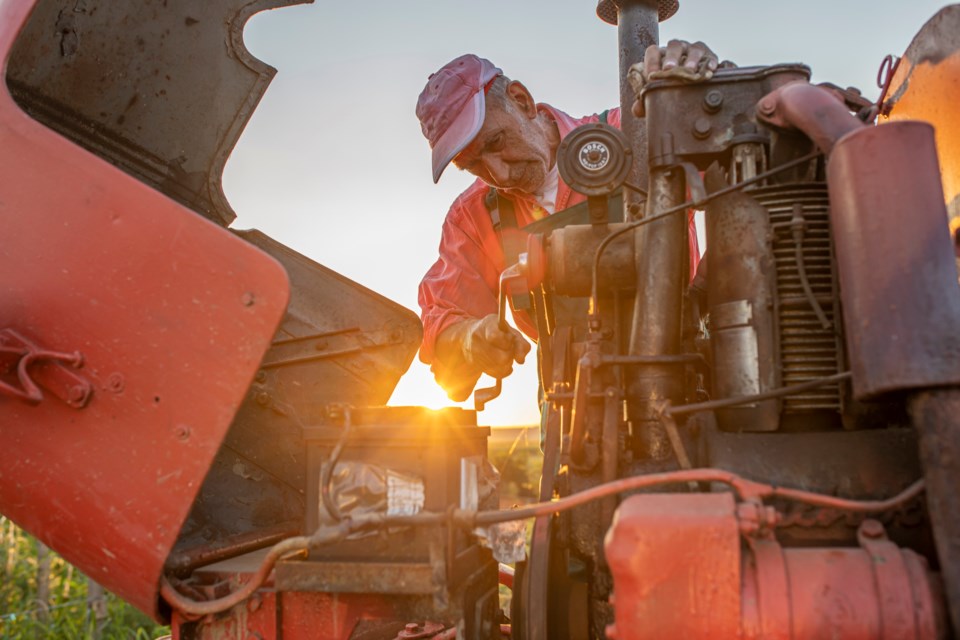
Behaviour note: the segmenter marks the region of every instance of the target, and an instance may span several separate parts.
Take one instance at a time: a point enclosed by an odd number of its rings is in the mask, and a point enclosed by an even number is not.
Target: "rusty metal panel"
[[[243,27],[255,12],[313,0],[123,0],[39,0],[12,53],[7,79],[16,101],[35,118],[136,177],[217,223],[227,225],[236,217],[222,191],[221,178],[225,162],[276,70],[252,56],[243,44]]]
[[[859,399],[896,390],[960,384],[960,292],[943,199],[932,126],[921,122],[902,122],[856,130],[838,141],[827,167],[833,231],[855,397]]]
[[[9,329],[43,350],[80,354],[80,361],[46,357],[45,367],[61,366],[90,384],[89,396],[64,400],[38,375],[42,399],[31,403],[0,390],[0,510],[104,586],[157,618],[157,584],[162,565],[286,307],[289,290],[284,270],[268,256],[24,115],[3,84],[0,90],[0,222],[6,240],[0,250],[0,329]],[[1,0],[0,5],[0,52],[6,61],[15,35],[34,4],[29,0]],[[20,358],[20,371],[0,370],[7,391],[33,378],[37,365],[22,366],[24,355],[6,349],[6,358]]]
[[[880,123],[904,120],[923,120],[934,125],[944,193],[950,217],[950,229],[955,233],[960,227],[960,120],[957,116],[957,106],[960,102],[960,29],[960,4],[954,4],[943,8],[922,27],[895,68],[882,98],[883,112]]]

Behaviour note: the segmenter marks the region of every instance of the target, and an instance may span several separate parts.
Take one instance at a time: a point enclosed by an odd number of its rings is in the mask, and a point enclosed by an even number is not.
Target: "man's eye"
[[[497,134],[494,138],[489,141],[486,146],[486,151],[494,152],[499,151],[503,148],[504,144],[505,137],[502,132]]]

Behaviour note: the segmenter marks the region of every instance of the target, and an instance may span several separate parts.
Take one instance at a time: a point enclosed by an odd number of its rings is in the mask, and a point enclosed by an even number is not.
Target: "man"
[[[419,298],[425,335],[419,354],[452,400],[465,401],[483,372],[499,379],[512,373],[513,362],[523,363],[531,347],[518,330],[499,328],[497,315],[499,276],[506,266],[502,248],[486,199],[491,187],[512,202],[519,228],[586,199],[573,191],[559,178],[555,154],[562,139],[579,125],[598,122],[600,115],[574,118],[549,105],[536,103],[524,84],[508,78],[488,60],[469,54],[454,59],[431,76],[418,100],[416,112],[432,150],[433,181],[437,182],[449,162],[479,178],[454,201],[444,222],[438,259],[420,283]],[[719,64],[716,57],[704,44],[671,41],[666,48],[651,47],[646,53],[644,67],[633,80],[670,75],[687,78],[709,77]],[[527,335],[536,340],[535,325],[525,313],[514,311],[515,324]],[[603,114],[607,123],[620,127],[620,109],[612,109]],[[692,229],[691,256],[696,259],[696,235]]]

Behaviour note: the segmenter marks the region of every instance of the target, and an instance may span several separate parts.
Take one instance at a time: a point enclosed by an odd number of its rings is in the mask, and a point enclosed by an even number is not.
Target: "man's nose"
[[[483,156],[483,163],[486,171],[495,186],[501,186],[505,185],[509,182],[510,172],[510,168],[509,164],[505,162],[498,156]]]

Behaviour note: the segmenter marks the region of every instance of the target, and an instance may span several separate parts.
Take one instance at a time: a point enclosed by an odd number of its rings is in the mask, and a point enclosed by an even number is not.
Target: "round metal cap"
[[[618,0],[599,0],[596,12],[601,19],[606,22],[613,25],[617,25],[618,21],[618,10],[617,8]],[[679,8],[679,0],[659,0],[658,7],[659,17],[659,21],[663,22],[675,14]]]
[[[622,185],[628,174],[632,161],[632,152],[623,133],[614,127],[601,123],[582,125],[566,136],[559,146],[557,154],[557,164],[561,178],[574,190],[588,196],[598,196],[610,194]]]

